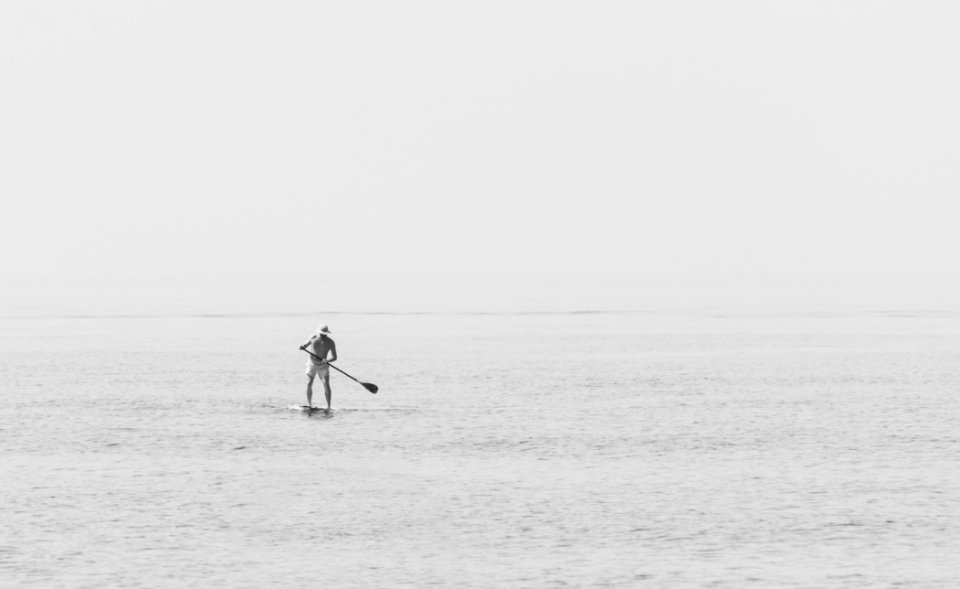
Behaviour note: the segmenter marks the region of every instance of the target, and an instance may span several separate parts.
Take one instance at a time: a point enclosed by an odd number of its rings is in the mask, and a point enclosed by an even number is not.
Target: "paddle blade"
[[[359,382],[365,388],[371,393],[376,394],[378,391],[378,386],[374,384],[370,383]]]

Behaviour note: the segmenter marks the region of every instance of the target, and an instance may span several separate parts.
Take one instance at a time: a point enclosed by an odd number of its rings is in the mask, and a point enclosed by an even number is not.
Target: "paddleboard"
[[[307,413],[311,415],[319,413],[327,415],[331,415],[336,412],[336,409],[332,409],[328,411],[324,408],[318,407],[312,407],[300,405],[292,405],[288,407],[289,410],[298,411],[303,413]]]

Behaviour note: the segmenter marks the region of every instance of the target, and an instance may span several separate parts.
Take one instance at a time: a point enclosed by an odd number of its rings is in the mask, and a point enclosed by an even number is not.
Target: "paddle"
[[[317,360],[336,370],[361,385],[371,393],[376,394],[378,391],[378,386],[374,384],[362,382],[344,371],[314,354],[308,350],[301,348],[301,349]]]

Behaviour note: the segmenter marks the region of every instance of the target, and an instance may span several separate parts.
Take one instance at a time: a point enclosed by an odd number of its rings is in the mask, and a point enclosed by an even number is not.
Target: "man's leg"
[[[322,379],[327,406],[327,410],[329,411],[331,407],[332,393],[330,385],[329,376],[329,372],[321,377]]]
[[[308,404],[307,402],[307,407],[312,407],[312,394],[313,396],[312,386],[314,379],[315,374],[306,373],[307,381],[307,388],[306,392]]]

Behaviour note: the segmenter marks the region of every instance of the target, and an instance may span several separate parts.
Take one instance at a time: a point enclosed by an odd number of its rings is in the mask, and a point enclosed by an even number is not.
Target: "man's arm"
[[[336,345],[331,339],[331,346],[330,351],[329,353],[331,357],[326,361],[329,362],[333,362],[337,360],[337,356]]]
[[[311,336],[311,338],[306,342],[299,347],[300,350],[306,350],[307,346],[308,346],[315,340],[315,336]]]

